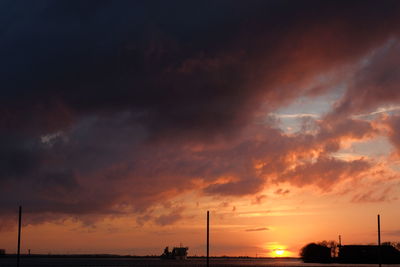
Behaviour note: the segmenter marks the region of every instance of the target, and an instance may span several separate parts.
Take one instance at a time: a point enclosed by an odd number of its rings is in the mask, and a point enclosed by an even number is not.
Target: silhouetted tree
[[[332,240],[328,241],[325,240],[318,243],[316,244],[321,245],[330,248],[331,252],[331,257],[333,258],[338,257],[339,250],[338,247],[338,243],[336,241]]]
[[[391,246],[400,251],[400,242],[384,242],[383,241],[382,246]]]
[[[331,248],[327,247],[325,243],[324,245],[314,243],[310,243],[305,246],[301,249],[300,255],[304,262],[314,262],[321,263],[330,262],[332,258],[331,255]]]

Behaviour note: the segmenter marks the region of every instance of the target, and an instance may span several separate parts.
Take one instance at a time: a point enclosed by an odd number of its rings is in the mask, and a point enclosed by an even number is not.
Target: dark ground
[[[64,267],[68,266],[72,267],[91,266],[105,266],[109,267],[113,266],[117,267],[121,266],[144,267],[169,266],[201,267],[206,266],[206,262],[204,258],[189,259],[185,261],[166,260],[162,260],[155,258],[125,258],[121,257],[117,258],[102,258],[98,257],[94,258],[64,257],[32,257],[28,258],[21,258],[21,267],[51,267]],[[265,266],[277,266],[281,267],[288,266],[292,267],[299,266],[303,267],[308,266],[318,266],[333,267],[338,266],[342,267],[347,266],[357,267],[364,266],[376,266],[378,265],[366,264],[306,264],[298,259],[249,259],[231,258],[229,259],[217,258],[210,260],[210,266],[215,267],[226,267],[230,266],[234,267]],[[10,257],[0,258],[0,267],[12,267],[16,266],[16,258]],[[400,267],[400,265],[387,265],[385,266]]]

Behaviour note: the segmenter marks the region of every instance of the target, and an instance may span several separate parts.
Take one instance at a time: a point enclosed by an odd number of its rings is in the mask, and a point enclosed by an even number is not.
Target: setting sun
[[[277,257],[283,257],[285,254],[285,250],[283,249],[275,249],[273,252],[274,256]]]

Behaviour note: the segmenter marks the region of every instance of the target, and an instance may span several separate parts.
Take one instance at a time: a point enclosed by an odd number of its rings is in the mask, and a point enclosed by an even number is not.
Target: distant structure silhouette
[[[378,237],[378,245],[342,245],[341,235],[339,235],[339,243],[336,245],[334,241],[329,242],[325,241],[317,244],[315,243],[311,243],[302,248],[300,254],[304,262],[315,262],[319,263],[334,262],[343,263],[366,264],[377,264],[382,265],[382,263],[387,264],[400,264],[400,243],[395,243],[387,242],[381,243],[381,235],[380,214],[377,215]],[[329,255],[328,251],[332,252]]]
[[[320,243],[319,244],[311,243],[302,248],[300,255],[304,262],[309,263],[329,263],[333,262],[342,263],[365,264],[378,264],[382,263],[387,264],[400,264],[400,251],[389,242],[380,245],[342,245],[338,246],[338,255],[334,256],[332,253],[332,247],[328,247],[326,244]]]
[[[181,247],[174,247],[172,251],[170,253],[168,245],[164,250],[163,254],[161,256],[162,259],[167,259],[182,260],[186,260],[187,258],[187,252],[189,248],[180,246]]]
[[[345,245],[340,248],[339,252],[339,256],[337,261],[341,263],[377,263],[379,264],[383,263],[387,264],[400,263],[400,251],[391,245],[385,245],[381,246],[377,245]]]
[[[5,255],[6,254],[6,250],[4,249],[0,249],[0,256]]]

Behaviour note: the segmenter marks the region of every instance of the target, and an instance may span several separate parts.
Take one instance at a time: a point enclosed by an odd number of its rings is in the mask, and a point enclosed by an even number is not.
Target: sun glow
[[[274,249],[273,252],[274,256],[277,257],[284,257],[285,255],[285,251],[286,250],[282,249],[278,248],[280,249]]]

